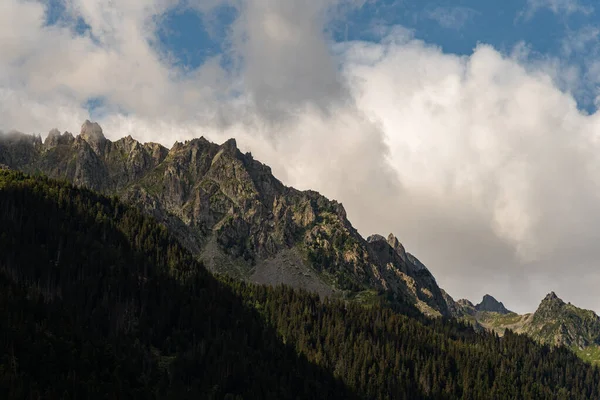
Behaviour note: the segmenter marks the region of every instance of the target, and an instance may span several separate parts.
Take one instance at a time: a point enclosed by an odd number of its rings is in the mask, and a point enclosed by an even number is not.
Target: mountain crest
[[[81,139],[87,143],[98,156],[104,156],[107,140],[104,135],[102,129],[98,123],[92,122],[87,120],[82,124],[81,131],[79,137]]]
[[[475,306],[472,302],[467,299],[459,299],[456,303],[463,307],[467,307],[474,308]]]
[[[234,151],[238,150],[236,141],[234,138],[230,138],[221,145],[220,147],[230,151]]]
[[[48,149],[61,145],[67,145],[71,144],[74,140],[74,138],[72,134],[68,132],[64,132],[62,135],[58,129],[52,129],[49,133],[44,142],[44,146]]]
[[[535,314],[540,315],[548,316],[559,312],[566,304],[563,300],[558,297],[555,292],[550,292],[541,302]]]
[[[400,241],[398,240],[396,236],[391,233],[388,235],[387,242],[401,258],[402,260],[406,262],[407,260],[407,255],[404,247]]]
[[[408,254],[396,236],[375,236],[366,241],[351,224],[341,203],[328,199],[314,191],[301,191],[286,186],[273,176],[271,168],[239,150],[235,139],[230,139],[219,145],[202,138],[175,143],[170,150],[158,144],[139,142],[129,136],[115,141],[107,140],[99,124],[87,120],[82,124],[80,135],[71,141],[69,134],[51,131],[44,144],[23,135],[0,144],[0,163],[28,172],[40,171],[53,178],[64,179],[106,194],[117,195],[122,199],[138,206],[171,229],[181,242],[212,270],[255,282],[267,284],[286,284],[311,290],[326,295],[344,296],[361,292],[387,294],[386,298],[413,305],[428,315],[450,315],[441,291],[432,275],[418,259]]]
[[[582,309],[566,303],[553,292],[551,292],[543,299],[535,313],[533,314],[530,326],[527,326],[525,331],[533,337],[544,343],[571,346],[575,346],[581,349],[591,345],[600,345],[600,319],[593,311]]]
[[[548,294],[545,297],[542,301],[542,303],[565,303],[556,295],[557,294],[553,291]]]
[[[492,295],[486,294],[483,298],[481,303],[475,306],[476,311],[481,311],[494,312],[502,314],[508,314],[512,312],[506,309],[502,302],[497,301]]]
[[[98,123],[87,120],[82,124],[80,135],[83,139],[89,142],[95,143],[99,143],[106,140],[101,127]],[[57,132],[57,130],[53,130]]]

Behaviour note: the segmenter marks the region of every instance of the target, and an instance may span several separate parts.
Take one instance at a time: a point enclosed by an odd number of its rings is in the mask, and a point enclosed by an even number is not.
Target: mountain
[[[553,291],[543,299],[535,312],[531,314],[519,315],[506,309],[502,304],[487,294],[481,303],[475,306],[467,300],[458,300],[453,310],[453,315],[460,319],[466,320],[484,328],[492,330],[502,335],[507,328],[517,333],[526,334],[540,343],[556,346],[565,346],[572,349],[583,358],[594,363],[600,363],[600,318],[592,310],[584,310],[562,300]]]
[[[564,345],[570,347],[576,347],[580,349],[600,345],[600,318],[593,311],[581,309],[563,301],[553,292],[552,292],[544,298],[535,312],[524,326],[523,331],[542,343],[557,345]]]
[[[365,240],[351,224],[342,205],[313,191],[300,191],[284,185],[272,175],[270,168],[254,159],[250,153],[242,153],[233,138],[219,146],[202,138],[175,144],[170,150],[156,143],[141,144],[130,136],[113,142],[106,139],[99,124],[85,121],[78,136],[53,130],[42,143],[41,137],[14,133],[6,134],[0,141],[0,162],[11,168],[34,174],[41,173],[53,178],[66,180],[108,195],[115,195],[139,207],[169,228],[183,245],[200,259],[210,270],[250,281],[274,285],[281,283],[335,297],[351,297],[366,300],[382,296],[395,303],[409,303],[431,316],[450,316],[448,306],[433,276],[417,258],[406,252],[396,237],[374,235]]]
[[[329,298],[322,301],[318,295],[284,286],[262,286],[211,274],[165,228],[150,217],[113,196],[109,197],[67,183],[0,169],[0,391],[5,399],[39,398],[270,399],[441,399],[578,399],[600,398],[600,370],[584,363],[562,345],[551,351],[522,335],[508,333],[502,338],[486,332],[476,333],[469,326],[452,320],[405,316],[376,301],[370,306]]]
[[[356,398],[344,384],[284,343],[274,330],[230,288],[214,278],[161,226],[135,209],[89,191],[40,178],[30,178],[19,173],[0,170],[0,352],[0,392],[4,399],[35,398],[205,398],[209,399],[264,398]]]
[[[475,306],[476,311],[493,312],[503,314],[508,314],[512,311],[507,310],[502,303],[498,301],[493,297],[487,294],[483,298],[481,303]]]

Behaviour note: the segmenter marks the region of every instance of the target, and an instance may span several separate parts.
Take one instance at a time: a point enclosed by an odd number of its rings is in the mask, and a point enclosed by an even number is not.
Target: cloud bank
[[[469,56],[460,57],[413,38],[411,32],[399,26],[383,30],[381,41],[335,43],[325,34],[328,20],[341,9],[361,6],[360,2],[327,0],[308,4],[291,0],[252,0],[228,3],[240,12],[229,33],[230,65],[224,66],[223,54],[212,58],[195,70],[182,69],[157,44],[156,32],[165,13],[176,7],[195,7],[205,14],[224,2],[177,3],[169,0],[104,2],[88,0],[68,0],[60,23],[47,25],[48,6],[34,1],[4,0],[0,22],[0,129],[45,133],[52,128],[73,131],[90,115],[86,105],[93,98],[102,105],[93,114],[112,140],[129,134],[142,141],[158,141],[166,145],[201,135],[218,142],[234,135],[242,148],[269,165],[282,181],[302,189],[312,188],[344,203],[352,222],[363,235],[393,232],[431,269],[441,285],[456,298],[467,297],[475,301],[485,293],[491,293],[515,311],[531,311],[550,289],[573,303],[600,311],[596,291],[600,278],[597,222],[600,218],[600,170],[599,117],[580,112],[572,96],[559,81],[564,70],[551,63],[535,62],[518,52],[508,56],[488,45],[478,45]]]

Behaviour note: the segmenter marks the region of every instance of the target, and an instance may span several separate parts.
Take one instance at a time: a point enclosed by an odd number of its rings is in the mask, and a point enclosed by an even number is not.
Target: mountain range
[[[565,303],[552,293],[544,299],[534,314],[518,315],[506,309],[502,303],[487,294],[477,306],[466,300],[455,300],[439,287],[430,271],[391,234],[386,237],[376,234],[364,239],[351,224],[341,203],[328,199],[314,191],[301,191],[286,186],[273,176],[270,168],[239,150],[233,138],[218,146],[202,138],[174,144],[170,149],[156,143],[141,143],[129,136],[113,142],[105,138],[102,128],[96,123],[85,121],[79,135],[52,130],[42,142],[42,137],[13,132],[0,137],[0,165],[31,174],[42,174],[54,179],[65,180],[108,196],[116,196],[152,216],[167,227],[184,247],[213,272],[255,283],[272,285],[283,284],[312,291],[324,296],[368,303],[382,299],[397,307],[412,306],[430,317],[457,317],[480,329],[491,329],[502,335],[507,328],[519,333],[525,333],[542,343],[571,347],[585,358],[596,361],[596,349],[600,343],[600,321],[594,313]]]
[[[459,319],[470,323],[476,327],[491,330],[502,336],[508,328],[514,332],[528,335],[540,343],[555,346],[565,346],[570,348],[584,359],[596,364],[600,364],[600,317],[590,310],[584,310],[562,300],[552,291],[541,302],[535,312],[520,315],[506,309],[503,304],[489,295],[485,295],[481,303],[474,305],[468,300],[461,299],[454,303],[453,315]]]
[[[0,172],[0,365],[0,395],[3,399],[108,398],[157,399],[362,399],[485,400],[490,399],[583,400],[600,398],[600,370],[583,361],[563,345],[552,348],[537,343],[527,336],[508,331],[501,337],[488,331],[477,332],[455,318],[430,318],[418,312],[407,314],[376,298],[369,304],[330,297],[323,299],[317,294],[283,285],[261,285],[210,273],[161,223],[115,196],[108,197],[70,183],[2,168]]]
[[[329,296],[358,297],[367,301],[371,297],[385,296],[393,302],[412,304],[427,315],[450,316],[448,306],[432,274],[416,257],[407,252],[396,237],[374,235],[365,240],[348,221],[343,205],[312,191],[301,191],[285,186],[273,176],[269,167],[254,159],[250,153],[242,153],[232,138],[219,146],[202,138],[174,144],[170,150],[157,143],[141,144],[130,136],[113,142],[106,139],[99,124],[85,121],[78,136],[52,130],[43,142],[40,137],[15,133],[6,135],[0,144],[0,162],[11,168],[34,174],[41,173],[52,178],[63,179],[108,195],[115,195],[139,207],[167,226],[185,246],[213,271],[258,283],[287,285],[304,288]]]

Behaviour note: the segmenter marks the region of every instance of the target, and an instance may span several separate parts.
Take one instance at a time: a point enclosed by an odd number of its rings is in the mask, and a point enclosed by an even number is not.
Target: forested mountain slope
[[[329,373],[312,364],[283,342],[255,311],[245,306],[241,298],[211,275],[159,225],[135,209],[85,190],[41,179],[31,179],[14,172],[0,171],[0,327],[1,337],[0,386],[5,398],[149,398],[156,397],[221,399],[230,394],[242,395],[246,398],[344,398],[352,394]]]
[[[600,372],[563,347],[549,348],[520,335],[476,334],[469,326],[450,321],[408,317],[374,303],[370,307],[338,300],[320,300],[318,295],[285,287],[265,287],[229,279],[217,280],[161,226],[135,209],[90,191],[43,178],[31,178],[18,172],[0,170],[0,388],[3,398],[89,398],[104,397],[171,398],[219,398],[510,399],[600,399]]]
[[[508,329],[518,333],[524,333],[540,343],[551,345],[561,345],[571,348],[585,360],[595,363],[600,365],[600,317],[592,311],[579,308],[570,303],[566,303],[552,291],[541,302],[535,312],[522,315],[506,310],[503,305],[487,294],[481,304],[476,306],[465,300],[456,301],[452,312],[457,318],[471,322],[488,329],[495,331],[501,335]]]
[[[398,303],[409,302],[428,315],[449,317],[448,307],[432,274],[391,235],[387,239],[377,234],[366,241],[352,226],[342,205],[313,191],[301,191],[286,186],[273,176],[269,167],[254,159],[250,153],[242,153],[232,138],[220,146],[202,138],[175,144],[170,150],[156,143],[141,144],[130,136],[113,142],[105,138],[102,129],[98,124],[86,121],[77,136],[52,130],[43,142],[40,137],[15,133],[0,135],[0,164],[32,174],[42,173],[53,178],[63,179],[108,195],[118,195],[124,200],[136,205],[168,227],[185,247],[202,260],[209,269],[253,282],[271,284],[283,283],[329,296],[368,298],[384,296]]]

